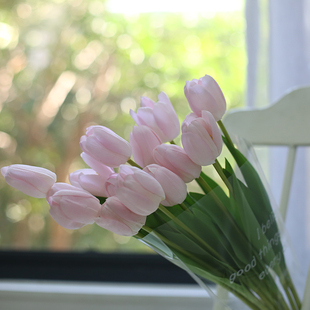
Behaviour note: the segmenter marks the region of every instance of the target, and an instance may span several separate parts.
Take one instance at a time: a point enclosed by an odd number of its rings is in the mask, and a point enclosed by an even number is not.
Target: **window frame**
[[[93,251],[81,252],[61,252],[39,251],[16,251],[12,250],[6,251],[2,250],[0,253],[0,279],[39,280],[97,282],[112,283],[110,282],[125,283],[180,284],[194,284],[196,283],[188,273],[157,254],[110,253],[102,253]]]

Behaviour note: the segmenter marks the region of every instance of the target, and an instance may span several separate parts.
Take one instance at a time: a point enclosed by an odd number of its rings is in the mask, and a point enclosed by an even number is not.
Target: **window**
[[[184,80],[200,77],[207,73],[215,77],[224,90],[229,108],[243,105],[245,74],[244,22],[242,15],[240,1],[236,1],[237,11],[229,6],[233,1],[217,1],[227,11],[215,13],[210,3],[200,12],[175,13],[145,12],[137,15],[108,11],[116,9],[102,1],[79,0],[17,1],[3,4],[0,27],[0,85],[1,89],[0,106],[0,166],[21,163],[44,167],[56,172],[59,182],[68,182],[68,173],[84,167],[80,156],[79,140],[86,127],[95,123],[106,126],[127,139],[134,123],[129,114],[130,109],[135,110],[139,105],[140,96],[147,96],[156,101],[160,90],[167,93],[181,118],[190,112],[183,94]],[[48,206],[45,200],[28,197],[10,187],[0,177],[1,214],[0,219],[1,279],[14,279],[121,282],[142,283],[193,283],[192,279],[183,271],[158,256],[151,255],[152,251],[133,238],[118,236],[93,224],[74,231],[62,228],[52,220],[48,213]]]

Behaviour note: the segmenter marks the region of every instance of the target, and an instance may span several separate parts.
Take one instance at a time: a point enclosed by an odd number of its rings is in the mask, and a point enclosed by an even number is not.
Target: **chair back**
[[[297,146],[310,146],[310,87],[302,87],[291,91],[286,94],[275,103],[267,108],[257,109],[242,109],[229,111],[223,121],[225,126],[229,132],[243,138],[254,146],[258,145],[275,146],[279,145],[288,147],[288,153],[284,178],[283,182],[279,209],[284,221],[286,216],[289,196],[292,180],[296,152]]]

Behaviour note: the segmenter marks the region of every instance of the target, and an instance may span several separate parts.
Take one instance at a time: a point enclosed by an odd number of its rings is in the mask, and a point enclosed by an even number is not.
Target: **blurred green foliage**
[[[106,12],[104,1],[74,0],[38,0],[14,1],[1,2],[0,24],[0,166],[21,163],[45,167],[57,173],[59,181],[66,182],[68,173],[85,166],[80,159],[79,139],[86,127],[94,123],[106,126],[127,139],[134,123],[129,114],[129,109],[138,109],[140,96],[147,96],[155,101],[162,90],[168,94],[181,120],[190,112],[183,93],[185,81],[208,74],[214,77],[223,89],[229,108],[243,105],[246,62],[244,40],[244,23],[242,12],[219,14],[208,16],[165,13],[152,13],[128,16]],[[9,187],[0,177],[0,246],[4,249],[30,249],[79,250],[98,249],[106,251],[149,251],[146,247],[131,238],[117,236],[93,224],[76,231],[69,231],[58,226],[49,216],[47,202],[29,197]]]

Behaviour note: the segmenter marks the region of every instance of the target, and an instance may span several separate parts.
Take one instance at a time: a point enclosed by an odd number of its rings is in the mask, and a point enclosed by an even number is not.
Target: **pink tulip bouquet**
[[[213,78],[207,75],[197,80],[187,81],[184,90],[192,111],[181,124],[167,95],[161,92],[156,103],[145,97],[141,97],[141,108],[130,113],[135,123],[128,142],[109,129],[98,125],[89,127],[80,141],[81,157],[90,168],[78,170],[69,175],[70,184],[56,182],[56,175],[46,169],[24,165],[13,165],[0,169],[8,184],[32,197],[45,198],[50,206],[50,214],[59,225],[69,229],[77,229],[89,224],[96,224],[117,234],[135,237],[168,259],[202,280],[208,280],[223,287],[234,294],[253,310],[291,310],[300,309],[301,305],[287,268],[277,222],[266,191],[256,170],[235,146],[221,121],[226,109],[225,98],[219,86]],[[202,166],[212,165],[222,181],[220,185],[202,171]],[[233,164],[226,159],[224,168],[217,159],[224,145],[233,157]],[[200,192],[189,192],[186,184],[190,182],[197,182]],[[180,133],[180,126],[182,147],[175,144],[174,140]],[[243,179],[238,178],[233,167],[238,167]]]

